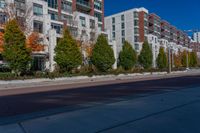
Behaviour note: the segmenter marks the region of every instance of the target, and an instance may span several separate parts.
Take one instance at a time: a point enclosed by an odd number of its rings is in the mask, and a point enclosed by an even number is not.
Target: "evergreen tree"
[[[30,63],[31,59],[31,52],[30,50],[26,48],[26,43],[25,45],[26,38],[24,34],[20,29],[18,25],[16,20],[14,19],[9,21],[8,21],[5,28],[4,41],[4,47],[3,56],[5,60],[9,63],[9,65],[13,72],[14,72],[19,75],[21,73],[26,71],[29,67],[28,67]]]
[[[167,68],[167,56],[164,50],[164,48],[160,48],[158,57],[157,58],[157,65],[159,69],[162,69]]]
[[[66,27],[63,32],[63,38],[62,38],[59,40],[57,45],[55,49],[55,55],[54,59],[57,64],[59,67],[61,71],[66,71],[70,72],[72,69],[76,68],[82,64],[82,58],[80,50],[78,47],[77,43],[70,34],[69,30]]]
[[[197,63],[198,58],[197,57],[197,53],[195,52],[191,52],[190,55],[190,66],[193,67],[197,66],[197,65],[198,61]]]
[[[135,51],[132,47],[130,43],[126,41],[125,40],[123,47],[123,48],[119,55],[119,61],[120,67],[121,65],[123,69],[128,70],[133,68],[136,63],[137,59],[137,55]]]
[[[152,51],[148,43],[149,42],[144,42],[143,45],[142,50],[138,58],[138,60],[140,64],[141,65],[145,68],[143,69],[150,69],[148,68],[152,67],[152,63],[153,57]]]
[[[113,51],[111,47],[110,47],[106,38],[102,33],[98,38],[96,44],[94,46],[91,58],[92,64],[100,71],[106,72],[107,71],[112,68],[112,66],[115,62],[114,52]]]

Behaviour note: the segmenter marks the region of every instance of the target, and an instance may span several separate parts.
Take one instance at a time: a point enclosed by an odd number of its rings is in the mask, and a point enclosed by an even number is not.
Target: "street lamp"
[[[171,45],[169,43],[168,50],[168,73],[171,73]]]

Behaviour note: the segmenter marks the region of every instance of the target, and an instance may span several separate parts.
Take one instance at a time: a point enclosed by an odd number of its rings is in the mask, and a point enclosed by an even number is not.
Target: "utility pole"
[[[168,73],[171,73],[171,50],[169,45],[168,50],[168,65],[169,69],[168,67]]]

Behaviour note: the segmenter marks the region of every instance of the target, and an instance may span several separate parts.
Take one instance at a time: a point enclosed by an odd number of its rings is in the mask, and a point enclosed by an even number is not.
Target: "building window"
[[[134,28],[134,34],[139,34],[139,28]]]
[[[102,14],[100,13],[95,12],[95,17],[99,19],[97,20],[100,22],[102,22]]]
[[[36,4],[34,2],[33,7],[33,14],[37,16],[39,16],[43,15],[43,9],[42,5]]]
[[[56,33],[61,34],[62,32],[62,25],[57,24],[53,23],[51,24],[51,28],[56,30]]]
[[[114,31],[112,34],[112,39],[115,40],[116,35]]]
[[[125,24],[123,23],[121,23],[121,28],[124,29],[125,28]]]
[[[5,0],[0,0],[0,8],[5,8],[6,2],[5,4]]]
[[[74,24],[73,21],[73,17],[69,15],[66,15],[62,14],[61,17],[62,20],[66,22],[67,22],[67,24],[73,25]]]
[[[122,44],[124,44],[125,40],[125,38],[122,38]]]
[[[98,24],[98,28],[100,32],[101,31],[104,30],[102,28],[102,24]]]
[[[138,20],[134,20],[134,26],[139,26],[139,21]]]
[[[80,18],[79,18],[81,22],[81,26],[84,27],[86,27],[86,22],[85,17],[80,16]]]
[[[90,27],[91,29],[95,29],[95,20],[90,19]]]
[[[98,0],[94,0],[94,8],[98,10],[102,10],[102,2]]]
[[[139,17],[139,13],[135,11],[134,14],[134,18],[138,18]]]
[[[43,32],[43,23],[39,21],[35,21],[33,22],[33,26],[34,32],[44,33]]]
[[[135,42],[139,42],[139,36],[135,36],[134,39]]]
[[[65,0],[62,0],[61,5],[62,10],[66,12],[72,13],[72,3]]]
[[[115,22],[115,18],[113,16],[112,21],[113,25]]]
[[[48,2],[48,6],[51,8],[57,9],[58,7],[58,0],[47,0]]]
[[[125,30],[122,30],[121,33],[121,34],[124,38],[125,34]]]
[[[135,50],[139,50],[139,44],[136,43],[135,46]]]
[[[124,21],[124,15],[121,15],[121,21]]]
[[[115,31],[115,25],[112,25],[112,30]]]
[[[148,14],[146,13],[144,13],[144,19],[148,19]]]
[[[51,18],[51,20],[58,20],[58,13],[51,11],[49,11],[48,14],[50,14]]]

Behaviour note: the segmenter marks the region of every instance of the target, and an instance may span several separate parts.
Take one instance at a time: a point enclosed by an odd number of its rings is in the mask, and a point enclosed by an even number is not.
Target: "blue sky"
[[[149,12],[158,14],[161,18],[166,20],[177,27],[178,28],[183,30],[194,29],[200,29],[200,0],[105,0],[105,16],[107,16],[118,12],[136,7],[144,7],[148,9],[150,11]]]

